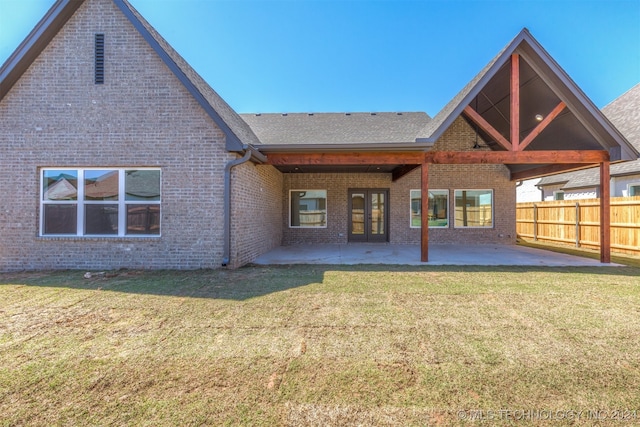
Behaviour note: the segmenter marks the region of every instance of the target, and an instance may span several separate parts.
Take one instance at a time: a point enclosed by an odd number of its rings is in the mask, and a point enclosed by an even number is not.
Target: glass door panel
[[[351,202],[351,235],[365,236],[365,193],[352,193],[350,198]]]
[[[371,226],[370,233],[373,235],[378,235],[385,234],[385,194],[382,192],[370,192],[371,210]]]
[[[366,189],[368,190],[355,190],[353,189],[349,191],[349,225],[348,240],[356,242],[384,242],[388,241],[388,211],[387,206],[388,194],[388,190]]]

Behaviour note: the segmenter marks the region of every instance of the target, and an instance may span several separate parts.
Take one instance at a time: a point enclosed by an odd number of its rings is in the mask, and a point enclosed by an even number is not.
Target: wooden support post
[[[610,161],[604,161],[600,163],[600,259],[601,263],[611,263],[610,248]]]
[[[512,148],[515,152],[520,150],[519,144],[520,142],[520,79],[519,54],[511,54],[511,67],[510,104],[510,136]]]
[[[421,167],[421,262],[428,262],[428,232],[429,228],[428,219],[428,205],[429,201],[428,196],[428,163],[424,162]]]

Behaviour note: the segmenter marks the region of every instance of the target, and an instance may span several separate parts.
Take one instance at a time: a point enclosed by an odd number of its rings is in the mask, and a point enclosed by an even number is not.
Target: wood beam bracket
[[[490,124],[476,111],[469,106],[464,108],[464,114],[480,128],[496,141],[501,146],[508,151],[512,151],[512,147],[511,143]]]
[[[561,101],[532,131],[522,141],[519,146],[519,150],[524,150],[555,118],[565,109],[566,105],[565,103]]]

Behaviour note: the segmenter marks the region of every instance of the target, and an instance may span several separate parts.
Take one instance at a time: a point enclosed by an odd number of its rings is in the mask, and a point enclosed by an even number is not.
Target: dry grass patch
[[[85,280],[82,272],[0,274],[0,425],[94,424],[99,425],[460,425],[460,410],[640,410],[640,268],[407,267],[397,266],[297,266],[293,267],[250,267],[232,271],[162,272],[118,272]],[[591,425],[591,418],[555,422],[556,425]],[[490,423],[509,425],[514,419],[495,419]]]

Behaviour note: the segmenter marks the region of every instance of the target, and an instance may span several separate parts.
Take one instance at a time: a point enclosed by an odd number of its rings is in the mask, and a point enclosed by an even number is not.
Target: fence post
[[[576,202],[575,207],[576,211],[575,212],[575,219],[576,223],[575,230],[575,246],[579,248],[580,246],[580,207],[579,202]]]
[[[533,206],[533,231],[534,241],[537,241],[537,204],[534,203]]]

